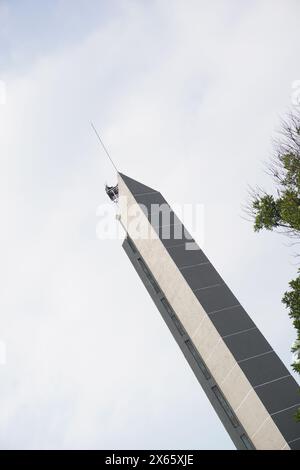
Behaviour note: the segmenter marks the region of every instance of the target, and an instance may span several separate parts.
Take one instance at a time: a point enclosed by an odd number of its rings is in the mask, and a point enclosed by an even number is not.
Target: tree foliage
[[[289,310],[289,315],[293,321],[293,324],[297,331],[297,338],[291,351],[295,354],[295,360],[292,365],[295,371],[300,372],[300,270],[298,270],[298,274],[297,278],[289,282],[290,290],[284,293],[282,301]]]
[[[279,230],[286,233],[290,236],[300,238],[300,115],[298,112],[290,115],[288,119],[282,123],[282,129],[279,140],[276,145],[276,154],[269,166],[269,172],[273,178],[275,184],[276,194],[269,194],[262,190],[258,189],[252,190],[250,203],[247,208],[247,211],[254,220],[254,228],[257,232],[263,229],[272,230]]]
[[[254,225],[254,229],[257,233],[263,229],[284,233],[293,239],[293,242],[296,246],[300,241],[300,112],[293,112],[282,124],[282,128],[275,149],[275,154],[268,168],[274,182],[274,194],[270,194],[259,188],[252,189],[250,195],[250,201],[246,209],[247,214],[250,215]],[[292,365],[294,370],[300,373],[300,268],[297,277],[288,284],[290,288],[283,296],[282,301],[288,311],[297,332],[297,338],[292,348],[295,359]],[[300,409],[296,413],[296,417],[300,422]]]

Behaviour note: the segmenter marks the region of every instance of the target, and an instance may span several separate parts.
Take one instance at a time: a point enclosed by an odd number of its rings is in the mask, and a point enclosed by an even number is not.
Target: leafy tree
[[[283,233],[292,238],[295,245],[300,244],[300,112],[292,112],[286,120],[282,122],[282,128],[275,149],[275,154],[268,168],[274,182],[275,188],[274,194],[270,194],[259,188],[252,189],[250,195],[250,201],[246,207],[246,211],[253,221],[254,225],[254,230],[258,232],[263,229],[275,231]],[[287,309],[297,333],[297,338],[292,348],[295,358],[292,368],[300,374],[300,269],[298,269],[298,274],[296,278],[289,283],[290,290],[285,293],[282,299],[283,303]],[[296,419],[300,421],[300,409],[297,410]]]
[[[297,331],[297,338],[292,348],[292,352],[295,353],[295,360],[292,366],[296,372],[300,373],[300,270],[298,270],[299,275],[295,280],[290,281],[289,285],[291,289],[284,294],[282,301],[289,310],[289,316],[293,319],[293,324]]]

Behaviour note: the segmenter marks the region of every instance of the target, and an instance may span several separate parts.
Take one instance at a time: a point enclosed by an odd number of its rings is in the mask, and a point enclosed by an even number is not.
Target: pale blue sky
[[[88,123],[93,119],[121,171],[162,191],[169,203],[203,203],[205,207],[205,252],[287,365],[291,363],[290,347],[295,335],[280,299],[290,279],[296,274],[295,261],[285,239],[272,233],[254,234],[251,226],[241,218],[241,205],[246,201],[248,184],[270,185],[263,163],[272,152],[271,138],[291,104],[292,83],[299,78],[299,0],[222,1],[178,0],[134,1],[0,1],[0,80],[6,81],[7,104],[0,106],[0,159],[1,256],[0,339],[7,344],[7,364],[0,366],[0,448],[229,448],[233,446],[123,252],[120,241],[103,241],[96,239],[97,207],[107,200],[103,189],[104,181],[115,182],[114,172],[102,153]]]

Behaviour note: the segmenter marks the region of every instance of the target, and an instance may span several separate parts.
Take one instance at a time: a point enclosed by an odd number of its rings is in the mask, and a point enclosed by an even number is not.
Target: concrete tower
[[[202,387],[237,449],[300,449],[300,423],[295,422],[294,415],[300,404],[299,388],[296,382],[270,345],[200,248],[187,232],[160,192],[119,173],[117,188],[107,188],[108,195],[114,200],[119,197],[119,219],[127,234],[123,247]],[[165,214],[170,216],[166,222]]]

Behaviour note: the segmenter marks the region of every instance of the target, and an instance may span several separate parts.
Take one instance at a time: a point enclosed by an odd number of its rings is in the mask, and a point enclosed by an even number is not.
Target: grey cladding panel
[[[260,331],[256,327],[256,329],[239,333],[231,336],[225,337],[224,341],[233,355],[237,361],[248,359],[253,357],[267,352],[272,349],[270,345],[266,340]]]
[[[219,311],[234,306],[238,304],[237,300],[228,287],[224,283],[223,285],[196,291],[194,293],[203,307],[207,313],[212,313],[210,312]]]
[[[199,247],[195,250],[187,250],[185,244],[168,248],[168,252],[179,269],[186,266],[189,266],[206,262],[208,262],[207,258],[203,252]]]
[[[173,226],[174,230],[173,230],[171,226],[170,233],[168,233],[164,231],[163,234],[160,230],[159,235],[161,240],[166,249],[168,250],[169,248],[181,245],[191,246],[195,247],[195,242],[188,232],[184,229],[183,225],[179,226],[180,225],[177,225]],[[168,236],[165,235],[170,235]]]
[[[270,354],[266,354],[240,363],[240,366],[249,381],[253,387],[257,386],[262,384],[279,378],[290,373],[282,362],[273,350]]]
[[[210,315],[210,319],[213,323],[220,335],[224,336],[255,327],[254,323],[246,312],[241,305],[237,305],[239,306],[233,308],[211,314]]]
[[[290,443],[289,444],[289,445],[292,451],[293,450],[300,450],[300,437],[294,441]]]
[[[182,225],[180,221],[174,212],[163,197],[159,192],[154,192],[156,193],[151,193],[139,195],[136,195],[135,198],[137,202],[141,207],[153,227],[162,227],[171,225],[178,224]]]
[[[148,193],[151,192],[155,192],[155,190],[121,173],[119,173],[122,178],[130,191],[133,195],[140,194]]]
[[[197,247],[194,240],[161,194],[162,193],[149,191],[147,192],[143,192],[135,193],[134,196],[137,202],[141,207],[153,227],[166,248],[187,244],[193,248]]]
[[[278,380],[257,388],[255,390],[257,394],[270,414],[279,412],[298,404],[300,404],[299,387],[293,377],[290,374],[288,377]]]
[[[296,406],[288,410],[275,414],[272,418],[279,429],[285,438],[287,442],[294,441],[289,444],[291,448],[300,449],[300,422],[297,422],[295,418],[295,414],[297,410],[298,406]]]
[[[189,267],[181,269],[182,274],[188,283],[192,290],[209,287],[218,284],[223,284],[223,281],[211,263],[205,263],[207,264],[202,264]]]
[[[138,203],[144,205],[148,208],[150,213],[151,205],[158,206],[162,205],[166,205],[169,210],[169,212],[172,211],[170,207],[167,203],[163,196],[162,196],[160,192],[156,192],[152,193],[144,193],[139,195],[135,195],[135,198]]]

